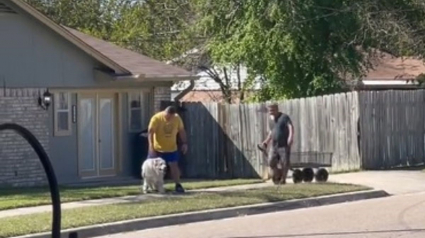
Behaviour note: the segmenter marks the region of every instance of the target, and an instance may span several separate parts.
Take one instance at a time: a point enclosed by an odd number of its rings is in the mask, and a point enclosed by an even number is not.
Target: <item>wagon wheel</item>
[[[328,180],[329,174],[327,170],[323,168],[321,168],[316,172],[315,176],[315,180],[318,182],[326,182]]]
[[[308,183],[313,181],[314,177],[314,172],[312,168],[304,168],[302,172],[302,177],[303,181]]]
[[[292,177],[294,184],[302,182],[303,178],[303,174],[301,170],[299,169],[295,169],[293,172]]]

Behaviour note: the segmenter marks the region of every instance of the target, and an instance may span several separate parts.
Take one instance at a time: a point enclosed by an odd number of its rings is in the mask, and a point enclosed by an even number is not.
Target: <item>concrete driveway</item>
[[[419,171],[397,170],[399,171],[369,171],[353,173],[329,175],[329,182],[348,183],[363,185],[377,189],[385,190],[388,193],[394,195],[414,193],[421,192],[425,192],[425,172]]]

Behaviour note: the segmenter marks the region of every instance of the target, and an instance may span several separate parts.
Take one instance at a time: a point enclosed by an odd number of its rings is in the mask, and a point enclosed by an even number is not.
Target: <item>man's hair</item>
[[[270,108],[273,108],[278,109],[279,107],[277,103],[273,103],[271,104],[270,104],[266,107]]]
[[[165,110],[166,113],[169,114],[173,114],[173,115],[177,113],[177,109],[173,106],[168,106]]]

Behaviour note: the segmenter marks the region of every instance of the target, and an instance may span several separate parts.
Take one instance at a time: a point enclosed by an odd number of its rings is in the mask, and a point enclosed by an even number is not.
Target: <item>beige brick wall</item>
[[[156,112],[160,111],[161,100],[162,101],[170,101],[171,99],[171,88],[169,87],[155,87],[153,92],[154,92],[153,98],[154,102],[154,112]]]
[[[40,161],[33,149],[23,137],[13,131],[2,131],[0,134],[0,187],[11,186],[26,186],[43,185],[47,182],[44,170]],[[2,89],[0,92],[0,124],[7,123],[16,123],[24,127],[33,133],[43,146],[47,153],[49,153],[49,113],[38,106],[38,96],[40,92],[43,93],[45,89]]]

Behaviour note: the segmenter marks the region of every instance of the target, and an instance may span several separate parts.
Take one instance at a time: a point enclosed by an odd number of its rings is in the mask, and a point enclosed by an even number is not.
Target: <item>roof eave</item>
[[[361,80],[361,83],[365,85],[419,85],[419,82],[415,81],[415,79],[403,79],[385,78],[381,78],[379,79],[367,79]]]
[[[173,82],[191,80],[197,80],[201,77],[200,76],[192,75],[163,75],[159,76],[149,75],[137,74],[139,75],[118,75],[113,77],[114,80],[121,81],[150,81],[165,82],[163,81],[169,82]]]
[[[114,70],[118,73],[123,74],[129,74],[130,72],[126,69],[108,58],[98,51],[94,49],[79,39],[67,30],[61,26],[57,24],[52,20],[38,11],[27,3],[23,1],[19,0],[11,0],[14,4],[35,18],[55,32],[60,35],[97,60],[102,63]]]

